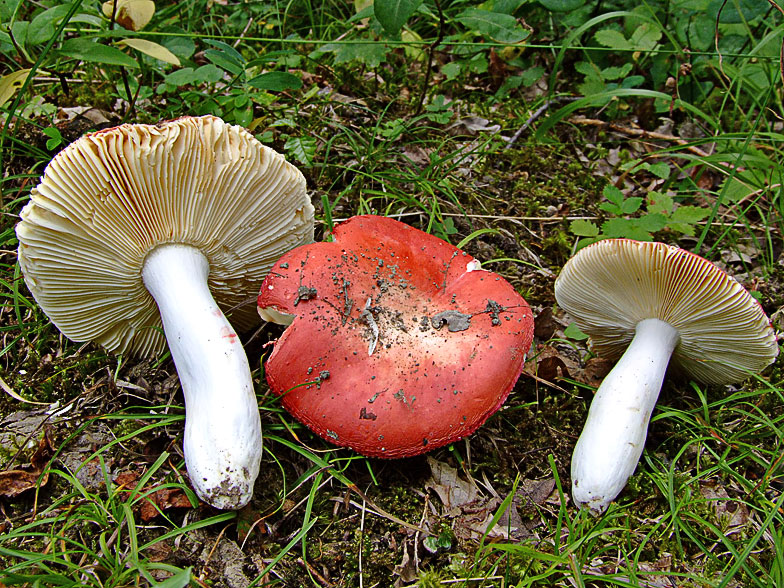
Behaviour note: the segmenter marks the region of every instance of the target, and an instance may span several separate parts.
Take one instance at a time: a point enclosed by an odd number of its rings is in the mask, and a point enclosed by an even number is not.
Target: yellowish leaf
[[[31,70],[29,69],[23,69],[4,76],[0,80],[0,106],[4,104],[13,97],[17,90],[21,87]]]
[[[135,38],[119,40],[118,44],[128,46],[154,58],[174,65],[180,65],[180,61],[173,53],[163,46],[157,43],[148,40]]]
[[[155,12],[155,3],[151,0],[110,0],[103,3],[102,8],[103,14],[110,19],[115,12],[115,21],[126,29],[134,31],[138,31],[148,24]]]
[[[420,48],[423,46],[422,41],[422,37],[415,32],[408,29],[403,29],[401,32],[401,40],[407,44],[404,47],[404,51],[407,58],[417,61],[424,60],[426,56],[425,52]]]
[[[373,0],[354,0],[354,7],[357,14],[369,6],[373,4]]]

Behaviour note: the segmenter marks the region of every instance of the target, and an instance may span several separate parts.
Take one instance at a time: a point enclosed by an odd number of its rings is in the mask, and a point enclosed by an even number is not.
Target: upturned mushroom
[[[266,277],[257,300],[262,318],[290,324],[276,343],[265,367],[268,383],[289,412],[326,440],[369,456],[393,458],[415,455],[452,442],[471,433],[502,405],[519,376],[533,337],[533,317],[529,306],[508,282],[496,274],[482,269],[478,260],[442,240],[400,222],[377,216],[356,216],[334,227],[334,241],[300,246],[284,255]]]
[[[584,248],[568,261],[555,282],[555,296],[558,303],[591,339],[593,349],[602,356],[620,359],[603,381],[594,396],[584,428],[575,447],[571,464],[572,496],[576,503],[598,514],[604,512],[620,492],[635,469],[644,447],[648,425],[668,366],[706,384],[723,384],[740,381],[768,366],[778,355],[776,336],[762,308],[740,284],[714,264],[690,252],[661,243],[610,238]]]
[[[313,238],[313,213],[302,174],[279,154],[265,147],[240,127],[228,125],[216,117],[187,117],[157,125],[124,125],[85,136],[68,146],[51,161],[23,210],[16,230],[19,241],[18,258],[26,283],[39,305],[61,332],[74,341],[95,341],[112,352],[146,356],[164,351],[167,340],[187,404],[183,451],[192,486],[203,500],[219,508],[238,508],[249,502],[260,465],[262,442],[259,414],[246,354],[234,328],[223,314],[230,311],[232,323],[242,330],[258,320],[252,305],[243,305],[249,293],[257,290],[271,265],[286,251]]]

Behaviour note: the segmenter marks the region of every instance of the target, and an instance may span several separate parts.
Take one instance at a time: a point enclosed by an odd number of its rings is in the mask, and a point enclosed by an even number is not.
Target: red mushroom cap
[[[483,269],[473,257],[440,239],[390,218],[359,215],[335,227],[334,242],[310,243],[287,252],[272,269],[262,285],[257,304],[264,317],[266,308],[296,317],[277,342],[266,366],[267,382],[289,412],[326,440],[366,455],[391,458],[415,455],[455,441],[473,432],[502,405],[519,376],[533,336],[533,315],[527,303],[504,278]]]

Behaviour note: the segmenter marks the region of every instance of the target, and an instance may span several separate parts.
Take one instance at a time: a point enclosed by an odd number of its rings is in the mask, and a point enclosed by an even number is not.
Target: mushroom
[[[144,356],[161,353],[167,341],[178,372],[186,403],[184,454],[191,482],[200,498],[219,508],[239,508],[249,501],[260,464],[262,442],[259,413],[247,358],[238,336],[222,312],[229,310],[233,324],[243,330],[259,320],[252,306],[244,305],[249,292],[256,291],[272,263],[284,252],[313,238],[313,213],[302,174],[279,154],[259,143],[248,132],[212,116],[187,117],[157,125],[124,125],[81,137],[53,158],[23,211],[16,230],[19,241],[18,258],[26,283],[40,306],[62,333],[74,341],[95,341],[112,352]]]
[[[266,376],[271,389],[278,394],[284,407],[317,434],[336,445],[347,446],[364,455],[391,458],[411,456],[451,443],[473,432],[501,406],[520,375],[533,335],[533,314],[524,299],[500,275],[481,269],[480,262],[443,240],[392,219],[375,216],[356,216],[334,227],[334,241],[303,245],[282,256],[264,280],[258,300],[259,312],[264,319],[291,323],[279,338],[266,364]]]
[[[555,296],[558,303],[591,339],[593,349],[601,355],[620,359],[601,384],[591,404],[585,426],[575,447],[571,464],[572,496],[576,503],[598,514],[603,512],[620,492],[635,469],[643,449],[648,426],[668,365],[706,384],[723,384],[739,381],[769,365],[779,353],[775,334],[762,308],[740,284],[712,263],[690,252],[661,243],[609,238],[582,249],[566,263],[555,283]]]

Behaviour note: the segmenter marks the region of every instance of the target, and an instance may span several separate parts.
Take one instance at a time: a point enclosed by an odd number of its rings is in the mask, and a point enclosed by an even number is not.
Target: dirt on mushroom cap
[[[397,457],[419,454],[470,434],[500,407],[518,378],[532,339],[533,319],[529,306],[502,277],[482,269],[475,259],[446,242],[390,218],[368,216],[351,219],[335,228],[335,242],[307,245],[287,253],[272,270],[262,286],[258,306],[297,316],[276,345],[266,367],[267,380],[290,412],[324,438],[367,455]]]

